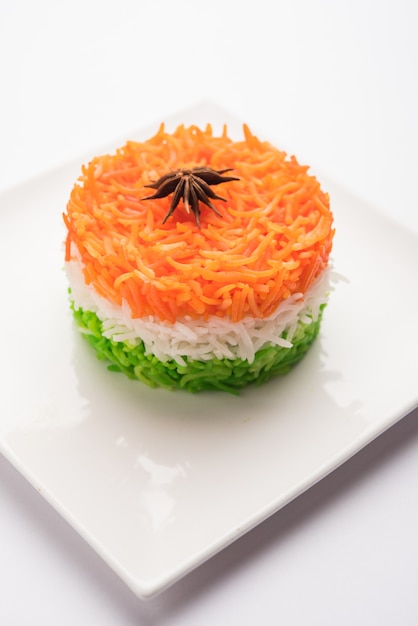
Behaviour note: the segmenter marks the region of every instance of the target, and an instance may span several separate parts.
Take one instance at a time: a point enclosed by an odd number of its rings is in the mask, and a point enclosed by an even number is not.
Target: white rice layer
[[[280,304],[276,311],[269,318],[259,319],[248,316],[238,322],[233,322],[229,319],[210,315],[208,320],[196,319],[186,316],[173,324],[153,316],[133,319],[129,305],[125,302],[120,306],[110,303],[96,292],[93,287],[85,283],[81,263],[74,258],[65,265],[71,289],[71,297],[76,309],[94,312],[102,322],[104,336],[115,341],[128,341],[134,345],[143,340],[147,354],[154,354],[160,361],[175,360],[183,366],[185,356],[197,360],[209,360],[215,358],[240,359],[252,362],[257,351],[268,345],[275,345],[288,348],[292,347],[291,339],[299,323],[309,324],[317,320],[321,305],[326,303],[330,285],[330,269],[325,270],[305,294],[298,293],[293,295]],[[285,331],[288,339],[280,338]]]

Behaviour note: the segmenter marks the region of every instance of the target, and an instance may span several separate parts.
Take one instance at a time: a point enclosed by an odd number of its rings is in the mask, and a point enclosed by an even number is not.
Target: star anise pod
[[[227,200],[215,194],[211,186],[234,180],[239,180],[238,178],[229,176],[222,176],[233,168],[229,168],[216,171],[208,167],[198,167],[191,169],[182,169],[171,172],[163,176],[153,183],[145,186],[158,190],[154,194],[143,199],[145,200],[163,198],[173,193],[173,198],[168,212],[164,218],[163,223],[170,217],[177,207],[182,197],[187,214],[191,211],[194,215],[198,226],[200,229],[200,213],[199,202],[202,202],[214,211],[217,215],[221,215],[211,201],[211,199],[216,199],[224,201]]]

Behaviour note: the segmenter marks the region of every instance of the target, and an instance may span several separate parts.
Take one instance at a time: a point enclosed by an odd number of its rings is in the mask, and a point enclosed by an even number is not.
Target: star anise
[[[153,183],[145,186],[158,190],[153,195],[147,196],[144,200],[163,198],[173,193],[173,198],[168,212],[164,218],[163,223],[170,217],[177,207],[182,197],[187,214],[191,211],[194,215],[198,226],[200,229],[200,213],[199,202],[203,203],[213,210],[217,215],[221,215],[211,201],[211,199],[216,199],[225,201],[226,199],[215,194],[211,186],[234,180],[239,180],[238,178],[229,176],[223,176],[226,172],[231,171],[231,168],[224,169],[216,171],[208,167],[198,167],[191,169],[182,169],[171,172],[163,176]]]

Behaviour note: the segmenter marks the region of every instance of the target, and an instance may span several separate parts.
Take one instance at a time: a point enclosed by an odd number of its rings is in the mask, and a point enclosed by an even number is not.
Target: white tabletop
[[[241,1],[201,3],[182,0],[53,2],[3,1],[0,13],[0,191],[116,140],[203,100],[212,100],[253,126],[282,137],[282,146],[413,231],[418,232],[417,174],[418,170],[418,5],[412,0],[378,0],[266,2]],[[4,458],[0,456],[0,623],[7,625],[124,625],[182,626],[275,624],[321,626],[418,624],[418,498],[418,413],[417,409],[325,479],[159,596],[147,601],[138,600],[99,557]],[[3,355],[0,367],[7,367],[7,355]]]

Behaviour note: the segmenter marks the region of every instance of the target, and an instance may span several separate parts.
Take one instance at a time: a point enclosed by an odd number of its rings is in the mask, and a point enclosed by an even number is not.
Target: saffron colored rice
[[[317,335],[329,288],[328,267],[334,232],[329,198],[314,177],[292,157],[253,136],[245,125],[242,141],[229,139],[226,127],[218,137],[210,127],[180,126],[171,134],[162,125],[155,136],[143,142],[129,142],[114,154],[97,157],[85,166],[71,193],[64,219],[68,232],[66,242],[66,265],[76,323],[101,358],[111,362],[111,367],[153,386],[188,390],[221,389],[233,392],[252,382],[261,383],[278,374],[284,374],[302,358]],[[207,166],[216,170],[231,169],[230,175],[239,179],[222,184],[215,191],[226,200],[212,200],[220,216],[201,203],[200,229],[181,201],[172,215],[164,222],[172,197],[147,200],[150,184],[172,170]]]

